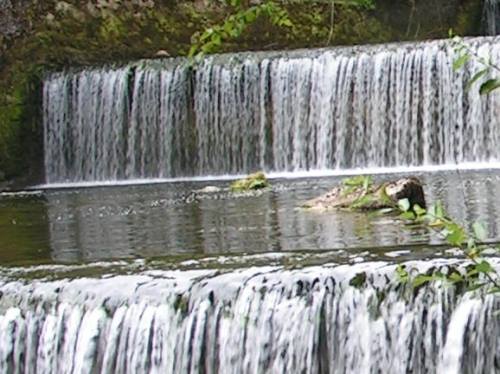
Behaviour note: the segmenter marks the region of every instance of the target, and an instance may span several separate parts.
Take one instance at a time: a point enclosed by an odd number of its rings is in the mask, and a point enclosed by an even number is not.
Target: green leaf
[[[450,274],[448,278],[451,282],[455,282],[454,283],[463,281],[463,277],[460,273],[456,272],[454,272]]]
[[[465,87],[466,92],[467,91],[471,88],[474,83],[478,81],[478,80],[489,72],[489,68],[485,68],[475,73],[472,78],[468,81]]]
[[[207,28],[203,33],[200,38],[200,41],[203,42],[210,38],[214,31],[214,29],[212,28]]]
[[[489,291],[489,293],[493,294],[494,293],[500,293],[500,287],[496,286],[492,287]],[[500,311],[498,311],[496,312],[495,313],[496,316],[500,315]]]
[[[474,291],[483,287],[487,284],[486,283],[480,282],[476,283],[474,283],[470,285],[467,287],[467,291]]]
[[[482,95],[488,94],[494,90],[500,87],[500,80],[498,79],[490,79],[481,84],[479,92]]]
[[[222,41],[221,39],[221,35],[218,33],[213,33],[211,36],[211,43],[216,47],[220,45]]]
[[[435,213],[436,217],[441,218],[439,219],[444,219],[445,217],[444,210],[440,202],[437,202],[435,205]]]
[[[293,24],[290,19],[286,18],[281,20],[279,26],[284,27],[292,27],[293,25]]]
[[[407,211],[400,214],[400,218],[406,220],[410,220],[412,221],[416,219],[415,214],[411,211]]]
[[[486,226],[481,222],[475,222],[472,227],[475,236],[479,241],[483,241],[487,239],[488,235]]]
[[[493,272],[494,270],[490,263],[485,260],[484,260],[475,266],[478,272],[487,274]]]
[[[251,10],[247,12],[246,12],[244,16],[245,22],[247,23],[251,23],[255,21],[257,17],[257,13]]]
[[[438,278],[434,276],[431,276],[420,274],[416,276],[412,283],[413,285],[413,287],[418,287],[427,283],[435,280],[438,279]]]
[[[198,46],[195,44],[193,44],[190,49],[188,55],[188,57],[192,58],[192,57],[196,56],[195,55],[198,50]]]
[[[446,234],[446,239],[449,244],[455,246],[461,246],[467,240],[467,236],[464,229],[462,227],[455,223],[450,223],[452,224],[447,225],[446,229],[447,233]]]
[[[400,281],[404,283],[408,281],[409,274],[404,265],[399,264],[396,268],[396,272],[398,276]]]
[[[470,269],[466,274],[467,277],[469,277],[477,275],[478,273],[477,269],[474,267]]]
[[[223,29],[226,34],[231,35],[233,31],[233,26],[231,22],[225,22],[223,25]]]
[[[418,204],[416,204],[413,206],[413,210],[417,216],[417,217],[421,217],[425,215],[426,213],[426,209],[421,208]]]
[[[363,189],[366,190],[369,188],[372,183],[372,180],[370,176],[368,176],[363,179]]]
[[[467,242],[467,249],[470,251],[475,251],[476,249],[476,243],[474,239],[473,238],[469,238]]]
[[[454,71],[458,70],[463,67],[470,57],[469,55],[465,53],[458,57],[453,63],[453,69]]]
[[[370,206],[373,203],[374,199],[372,195],[364,195],[354,201],[351,205],[351,207],[355,209],[366,208]]]
[[[399,209],[403,212],[407,212],[410,208],[410,203],[408,199],[409,198],[405,198],[398,201],[398,205]]]
[[[262,189],[268,187],[268,183],[266,180],[262,180],[256,179],[257,180],[252,180],[248,186],[248,189],[253,190]]]
[[[366,189],[372,184],[372,180],[370,176],[356,176],[354,177],[346,178],[342,180],[342,184],[346,186],[358,187],[362,187]]]

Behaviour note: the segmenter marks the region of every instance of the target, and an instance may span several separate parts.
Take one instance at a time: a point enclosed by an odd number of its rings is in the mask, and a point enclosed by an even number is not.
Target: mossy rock
[[[310,209],[321,210],[336,209],[343,208],[357,210],[373,210],[385,208],[395,208],[400,200],[407,199],[410,209],[417,205],[421,208],[426,208],[426,203],[422,183],[415,177],[408,177],[386,182],[379,184],[372,183],[371,178],[360,176],[359,177],[349,178],[345,180],[341,184],[325,194],[304,203],[301,207]]]
[[[257,172],[249,175],[245,178],[237,180],[230,185],[230,190],[233,192],[243,192],[248,191],[259,190],[264,188],[269,187],[269,183],[264,173],[262,172]]]

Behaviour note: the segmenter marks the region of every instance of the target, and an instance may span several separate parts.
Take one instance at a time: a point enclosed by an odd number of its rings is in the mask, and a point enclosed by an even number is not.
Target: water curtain
[[[254,170],[285,171],[433,165],[500,160],[499,141],[500,106],[496,105],[499,93],[481,97],[476,86],[467,91],[465,87],[472,74],[481,66],[473,59],[462,69],[454,71],[452,67],[456,55],[449,40],[428,42],[283,52],[232,54],[210,57],[193,67],[182,59],[142,61],[117,68],[105,67],[58,73],[48,76],[44,85],[45,167],[47,183],[182,177],[246,173]],[[476,53],[499,62],[500,38],[477,38],[467,41]]]

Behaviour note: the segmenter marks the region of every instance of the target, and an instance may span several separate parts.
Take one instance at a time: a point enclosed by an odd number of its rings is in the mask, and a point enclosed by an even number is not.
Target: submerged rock
[[[230,190],[233,192],[242,192],[262,189],[268,187],[269,187],[269,183],[264,173],[262,172],[257,172],[249,175],[245,178],[237,180],[230,185]]]
[[[216,186],[207,186],[203,188],[195,191],[197,193],[217,193],[222,191],[222,189]]]
[[[398,201],[407,198],[411,208],[415,205],[425,208],[426,204],[422,184],[417,177],[406,177],[394,181],[390,181],[379,184],[372,184],[370,177],[356,177],[354,178],[345,180],[342,185],[336,187],[325,194],[308,201],[303,204],[304,208],[324,210],[335,208],[350,208],[364,210],[369,210],[393,207],[397,205]]]

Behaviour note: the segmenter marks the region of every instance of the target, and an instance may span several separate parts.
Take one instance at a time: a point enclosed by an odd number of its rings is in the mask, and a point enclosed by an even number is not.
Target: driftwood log
[[[304,208],[323,210],[338,208],[351,208],[365,210],[372,210],[393,207],[402,199],[408,199],[411,208],[417,205],[425,209],[426,205],[423,187],[418,178],[414,177],[406,177],[394,181],[390,181],[379,184],[371,184],[367,186],[350,186],[341,185],[334,188],[325,194],[308,201],[303,204]]]

